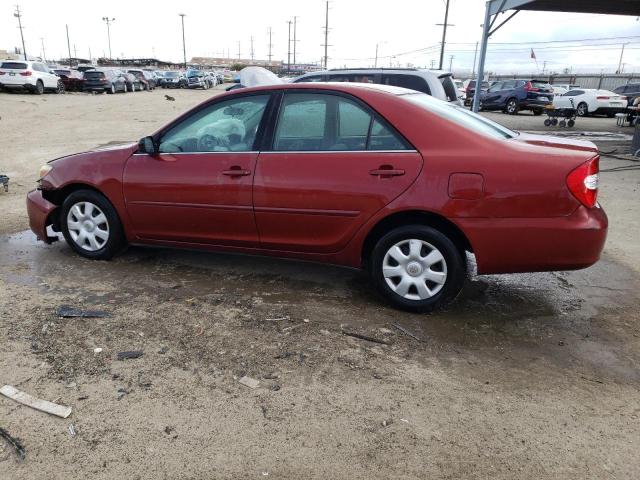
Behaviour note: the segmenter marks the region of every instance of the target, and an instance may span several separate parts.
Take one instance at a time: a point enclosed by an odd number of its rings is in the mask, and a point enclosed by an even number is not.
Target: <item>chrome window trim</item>
[[[418,153],[418,150],[408,150],[405,149],[401,150],[333,150],[311,151],[302,151],[292,150],[276,151],[272,150],[266,151],[240,151],[232,152],[234,151],[224,152],[219,151],[213,152],[177,152],[171,153],[165,152],[159,153],[163,155],[197,155],[226,154],[237,154],[250,153],[263,155],[266,154],[291,154],[295,153],[314,154],[341,153]],[[146,153],[134,153],[133,156],[150,155]]]

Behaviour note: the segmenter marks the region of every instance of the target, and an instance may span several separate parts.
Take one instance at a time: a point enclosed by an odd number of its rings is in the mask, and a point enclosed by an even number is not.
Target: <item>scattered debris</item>
[[[595,378],[591,378],[584,375],[581,375],[581,378],[594,383],[603,384],[605,383],[601,380]]]
[[[371,337],[353,332],[349,332],[344,330],[341,331],[344,335],[368,341],[375,343],[387,345],[391,345],[391,342],[384,340]]]
[[[282,317],[270,318],[266,318],[265,321],[282,321],[289,320],[290,317],[288,316],[284,316]]]
[[[281,388],[282,387],[278,384],[274,384],[269,388],[273,391],[279,391]]]
[[[133,351],[128,351],[118,352],[117,355],[117,360],[136,359],[142,356],[144,351],[140,350],[131,350]]]
[[[162,346],[158,352],[158,354],[165,354],[169,351],[169,347],[165,346]]]
[[[330,335],[330,331],[325,329],[321,329],[320,332],[320,334],[325,335],[325,336]]]
[[[399,420],[405,423],[411,423],[406,419],[402,418]]]
[[[88,395],[84,395],[79,397],[76,399],[80,401],[88,399],[89,397]]]
[[[394,323],[391,325],[406,335],[411,337],[420,342],[424,342],[424,340],[420,338],[410,331],[401,325]]]
[[[26,454],[25,449],[17,438],[12,437],[4,428],[0,427],[0,437],[4,438],[15,450],[18,456],[22,460],[24,460]]]
[[[267,379],[271,380],[278,379],[279,377],[279,375],[274,372],[271,373],[263,375],[263,379]]]
[[[168,101],[175,101],[175,98],[171,96],[168,95],[164,95],[165,99]]]
[[[254,389],[258,387],[260,382],[256,379],[247,376],[243,376],[243,377],[239,379],[239,383],[252,389]]]
[[[69,424],[68,429],[68,431],[71,437],[75,437],[77,433],[74,425],[73,424]]]
[[[304,323],[300,323],[292,326],[282,328],[281,332],[289,332],[294,330],[304,325]]]
[[[17,402],[38,410],[64,418],[66,418],[72,413],[72,408],[67,406],[60,405],[47,401],[36,398],[26,393],[21,391],[10,385],[4,385],[0,390],[0,394],[1,394]]]
[[[390,419],[387,419],[382,421],[382,426],[385,427],[389,426],[394,422]]]
[[[170,435],[175,429],[175,427],[171,426],[166,426],[164,430],[164,432],[168,435]]]
[[[76,308],[66,305],[61,305],[56,311],[57,316],[61,318],[100,318],[104,317],[109,316],[108,312],[97,310],[84,310]]]
[[[117,400],[121,400],[124,396],[130,393],[129,391],[124,388],[118,388],[117,393]]]
[[[4,189],[5,192],[8,192],[9,184],[9,177],[5,175],[0,175],[0,184]]]
[[[94,353],[94,354],[98,354],[102,352],[103,350],[102,348],[98,347],[93,349]]]

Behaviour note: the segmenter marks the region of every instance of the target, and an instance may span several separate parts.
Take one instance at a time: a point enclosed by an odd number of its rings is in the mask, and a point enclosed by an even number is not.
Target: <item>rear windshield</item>
[[[550,89],[552,88],[551,85],[546,82],[536,81],[531,81],[532,86],[533,88],[546,89]]]
[[[177,72],[166,72],[165,75],[165,77],[172,78],[178,77],[179,75],[179,73]]]
[[[20,70],[27,69],[27,65],[25,63],[15,62],[3,62],[0,66],[0,68],[7,69],[11,69]]]
[[[55,73],[59,75],[70,75],[71,72],[68,70],[54,70]]]
[[[87,71],[84,73],[84,77],[88,79],[100,79],[105,77],[105,76],[104,72],[98,71]]]
[[[453,101],[457,100],[457,93],[455,85],[453,79],[449,76],[445,76],[439,79],[443,86],[445,93],[447,97],[448,101]]]
[[[437,115],[462,127],[486,136],[499,139],[507,139],[515,137],[518,134],[501,125],[468,110],[454,104],[443,102],[427,95],[421,94],[403,94],[402,97],[415,104]]]

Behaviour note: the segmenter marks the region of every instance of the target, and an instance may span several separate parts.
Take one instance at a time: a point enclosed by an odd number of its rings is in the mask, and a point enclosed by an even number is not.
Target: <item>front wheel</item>
[[[588,106],[586,103],[582,102],[577,106],[576,111],[576,115],[582,117],[587,116],[588,112]]]
[[[56,94],[61,94],[65,92],[65,89],[64,84],[62,81],[58,81],[57,84],[56,91],[55,89]]]
[[[429,312],[454,299],[461,289],[465,278],[465,263],[461,253],[451,240],[439,231],[423,225],[409,225],[392,230],[379,240],[374,248],[370,258],[369,271],[373,283],[381,294],[396,308],[414,312]]]
[[[34,88],[34,93],[38,95],[42,95],[44,92],[44,85],[42,81],[40,80],[39,79],[36,83],[35,90]]]
[[[109,259],[122,250],[126,243],[122,227],[117,212],[106,197],[99,193],[91,190],[79,190],[70,194],[62,204],[60,222],[65,239],[74,251],[87,258],[99,260]]]

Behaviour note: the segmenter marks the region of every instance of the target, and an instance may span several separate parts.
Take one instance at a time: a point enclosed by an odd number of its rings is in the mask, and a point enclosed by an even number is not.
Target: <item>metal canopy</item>
[[[487,0],[486,6],[480,55],[476,80],[476,93],[473,102],[473,111],[477,113],[479,105],[479,95],[481,82],[484,77],[484,68],[487,50],[488,39],[495,31],[520,11],[538,11],[583,13],[640,16],[640,0]],[[513,9],[510,16],[494,28],[498,15]]]

